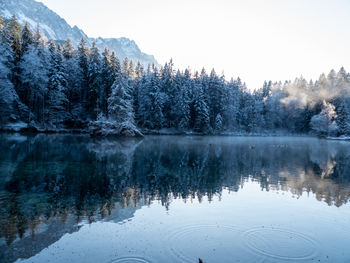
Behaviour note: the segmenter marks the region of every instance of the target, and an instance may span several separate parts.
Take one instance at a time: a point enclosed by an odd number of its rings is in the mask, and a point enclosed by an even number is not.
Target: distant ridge
[[[154,64],[158,65],[158,63],[154,57],[154,56],[143,53],[134,41],[124,37],[120,38],[89,38],[81,29],[76,26],[72,27],[62,18],[56,13],[44,5],[43,3],[32,0],[0,0],[0,13],[3,17],[8,18],[15,14],[22,25],[27,21],[33,29],[39,24],[41,30],[48,39],[61,40],[65,40],[69,38],[76,47],[83,37],[89,45],[95,40],[101,52],[106,47],[112,51],[115,51],[120,59],[127,57],[135,62],[138,61],[145,65],[154,63]]]

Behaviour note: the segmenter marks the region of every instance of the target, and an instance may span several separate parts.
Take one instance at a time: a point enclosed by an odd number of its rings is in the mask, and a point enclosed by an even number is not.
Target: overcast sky
[[[338,70],[342,65],[350,72],[350,0],[344,0],[73,0],[40,0],[60,15],[71,25],[76,25],[91,37],[127,37],[136,41],[142,51],[154,55],[161,64],[173,57],[176,66],[182,69],[189,66],[192,70],[204,67],[209,71],[214,67],[218,73],[224,72],[227,79],[239,76],[253,89],[260,87],[264,80],[289,80],[302,75],[306,78],[316,78],[323,72],[328,73],[331,68]]]

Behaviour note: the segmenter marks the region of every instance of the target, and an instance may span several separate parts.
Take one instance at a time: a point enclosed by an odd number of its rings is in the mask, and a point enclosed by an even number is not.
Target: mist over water
[[[198,262],[199,257],[205,262],[283,262],[287,261],[314,262],[350,262],[350,253],[347,247],[350,242],[350,149],[348,142],[329,141],[303,137],[212,137],[152,136],[141,139],[92,139],[86,136],[70,135],[40,135],[32,136],[1,134],[0,139],[0,256],[1,262],[91,262]]]

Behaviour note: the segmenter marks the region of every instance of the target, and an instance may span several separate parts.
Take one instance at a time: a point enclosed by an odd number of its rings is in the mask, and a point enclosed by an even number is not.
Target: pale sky
[[[72,26],[77,25],[90,37],[127,37],[136,41],[142,51],[154,55],[161,65],[172,57],[177,68],[184,69],[188,67],[199,70],[204,66],[208,72],[214,67],[218,73],[224,72],[227,79],[239,77],[252,89],[259,88],[265,80],[282,81],[301,76],[315,79],[323,72],[327,73],[333,68],[337,70],[342,66],[350,72],[350,0],[40,0],[60,15]]]

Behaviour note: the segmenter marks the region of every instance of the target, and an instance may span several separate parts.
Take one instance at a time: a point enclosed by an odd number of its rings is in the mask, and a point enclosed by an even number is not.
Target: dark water
[[[104,263],[131,262],[198,262],[198,258],[208,262],[350,262],[350,143],[327,141],[310,138],[208,137],[147,137],[142,140],[132,139],[91,139],[85,136],[51,135],[27,136],[0,134],[0,262],[100,262]]]

